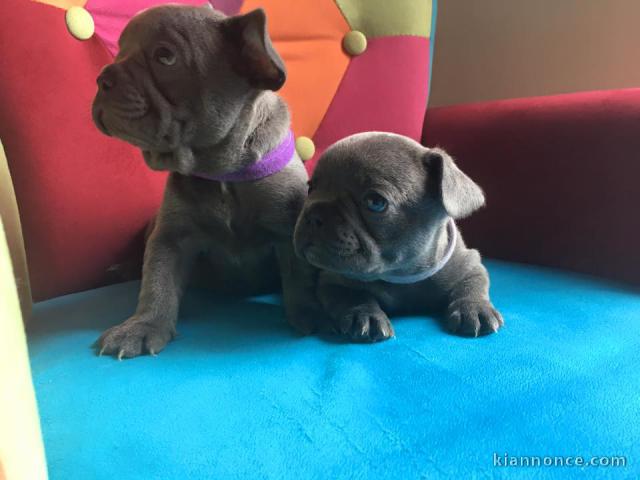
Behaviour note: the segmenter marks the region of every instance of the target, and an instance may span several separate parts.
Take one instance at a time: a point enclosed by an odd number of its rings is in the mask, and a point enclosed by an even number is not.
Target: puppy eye
[[[381,213],[385,211],[388,207],[388,202],[382,195],[372,192],[365,196],[364,201],[367,208],[369,210],[376,213]]]
[[[165,66],[173,66],[176,62],[176,57],[175,53],[166,47],[162,46],[157,48],[154,52],[154,59],[159,63]]]

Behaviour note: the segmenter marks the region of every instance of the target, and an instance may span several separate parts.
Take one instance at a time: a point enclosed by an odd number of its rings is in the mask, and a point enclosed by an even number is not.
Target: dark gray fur
[[[312,330],[313,282],[311,269],[294,255],[291,240],[295,222],[306,195],[307,173],[298,155],[281,172],[257,181],[228,183],[206,180],[190,175],[194,172],[217,175],[237,170],[252,163],[281,143],[291,125],[286,103],[275,93],[285,81],[285,66],[269,41],[264,13],[259,9],[242,16],[228,17],[210,8],[170,5],[148,9],[133,18],[120,36],[120,50],[112,65],[107,66],[98,78],[99,89],[93,105],[93,119],[103,133],[123,139],[142,149],[145,161],[153,169],[170,171],[164,199],[146,246],[139,302],[134,316],[105,332],[98,341],[99,351],[123,358],[161,351],[174,336],[180,300],[192,264],[196,261],[200,275],[220,290],[240,295],[272,291],[281,277],[288,320],[305,334]],[[203,273],[203,258],[213,267]]]
[[[310,192],[296,226],[294,241],[297,253],[322,270],[319,277],[318,296],[323,306],[333,319],[336,329],[355,341],[378,341],[395,335],[387,314],[442,313],[445,327],[451,332],[467,336],[476,336],[497,331],[503,324],[502,317],[489,300],[489,277],[478,252],[467,248],[459,233],[452,257],[440,271],[427,280],[410,284],[394,284],[379,280],[381,276],[416,274],[436,264],[443,256],[449,241],[446,226],[450,218],[463,218],[484,204],[484,197],[480,188],[456,166],[452,158],[441,149],[429,149],[408,138],[390,133],[369,132],[351,136],[336,143],[323,154],[313,175]],[[386,211],[377,213],[367,210],[364,199],[372,191],[388,199],[389,205]]]

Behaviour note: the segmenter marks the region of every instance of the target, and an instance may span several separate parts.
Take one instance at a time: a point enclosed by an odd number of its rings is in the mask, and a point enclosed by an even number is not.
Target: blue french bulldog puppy
[[[348,137],[331,146],[322,156],[311,179],[309,193],[296,225],[294,243],[297,254],[321,270],[316,295],[332,319],[336,330],[354,341],[378,341],[394,336],[394,331],[388,315],[406,313],[439,313],[446,328],[452,333],[473,337],[496,332],[504,321],[489,299],[489,277],[477,251],[466,247],[455,222],[484,205],[485,200],[481,189],[457,167],[452,158],[444,150],[426,148],[411,139],[391,133],[367,132]]]
[[[265,14],[261,9],[230,18],[208,7],[165,5],[142,11],[129,22],[119,40],[120,50],[113,63],[105,67],[98,78],[98,91],[93,104],[93,120],[101,131],[139,147],[149,168],[170,172],[164,199],[147,242],[139,301],[133,316],[106,331],[96,343],[100,352],[123,358],[160,352],[175,335],[180,300],[192,267],[211,267],[202,276],[214,289],[239,295],[273,291],[281,281],[286,312],[290,323],[305,334],[312,330],[313,287],[314,277],[310,267],[295,256],[292,244],[293,228],[307,192],[307,173],[294,148],[287,105],[277,93],[287,78],[284,65],[268,37]]]

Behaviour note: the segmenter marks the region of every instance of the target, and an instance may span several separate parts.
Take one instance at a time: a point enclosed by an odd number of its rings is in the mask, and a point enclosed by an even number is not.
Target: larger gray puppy
[[[251,169],[268,154],[291,142],[289,112],[283,100],[275,93],[285,82],[285,68],[268,37],[264,12],[259,9],[242,16],[228,17],[210,8],[171,5],[148,9],[133,18],[120,36],[118,57],[98,77],[99,89],[93,105],[93,119],[101,131],[141,147],[146,163],[153,169],[170,171],[164,199],[146,247],[141,288],[137,310],[131,318],[105,332],[97,342],[101,352],[126,357],[159,352],[174,335],[180,299],[190,266],[199,254],[207,257],[214,266],[207,280],[238,295],[273,290],[280,271],[288,320],[304,333],[313,329],[308,313],[312,305],[309,270],[294,256],[291,240],[297,216],[306,195],[307,173],[296,154],[282,169],[262,178],[236,182],[210,180]]]
[[[351,136],[333,145],[321,157],[310,183],[310,192],[297,224],[294,239],[297,253],[321,269],[318,290],[320,301],[333,319],[337,329],[354,340],[367,341],[383,340],[395,334],[387,314],[406,313],[444,312],[445,325],[452,332],[463,335],[476,336],[497,331],[503,324],[502,317],[488,299],[489,278],[477,251],[467,249],[453,220],[468,215],[484,204],[484,196],[480,188],[455,165],[451,157],[439,149],[429,149],[408,138],[393,134],[371,132]]]

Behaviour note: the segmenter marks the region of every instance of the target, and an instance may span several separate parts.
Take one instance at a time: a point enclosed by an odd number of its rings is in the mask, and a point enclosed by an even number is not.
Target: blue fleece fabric
[[[118,479],[299,479],[540,478],[640,478],[640,294],[619,286],[553,271],[488,261],[492,279],[492,298],[507,320],[503,331],[481,339],[465,339],[445,334],[434,320],[425,317],[395,318],[396,339],[373,345],[345,344],[330,338],[298,338],[289,328],[274,297],[226,304],[203,291],[188,293],[179,322],[180,336],[156,358],[148,356],[124,361],[95,356],[89,347],[103,329],[126,318],[134,309],[139,284],[127,283],[55,299],[35,305],[35,322],[40,326],[30,333],[30,353],[51,480]],[[505,463],[504,456],[600,456],[626,456],[626,467],[559,467],[519,468],[494,465]]]

